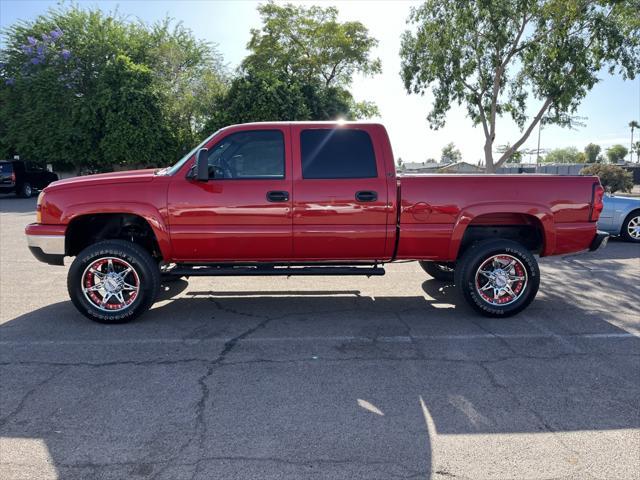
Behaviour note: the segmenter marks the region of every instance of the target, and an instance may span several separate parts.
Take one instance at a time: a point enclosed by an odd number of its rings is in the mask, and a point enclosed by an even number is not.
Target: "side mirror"
[[[199,181],[205,181],[205,182],[209,180],[208,163],[208,151],[206,148],[202,148],[197,152],[196,159],[196,179]]]

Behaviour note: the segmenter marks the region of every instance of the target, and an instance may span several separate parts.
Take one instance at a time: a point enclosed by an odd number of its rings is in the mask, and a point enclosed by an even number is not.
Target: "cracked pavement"
[[[379,278],[330,277],[300,278],[193,278],[164,285],[162,296],[152,310],[133,324],[108,326],[92,323],[77,313],[66,296],[66,268],[41,265],[29,253],[21,229],[34,218],[35,200],[0,198],[0,478],[5,479],[278,479],[640,479],[640,247],[613,240],[603,252],[541,260],[541,293],[529,309],[512,319],[484,319],[467,308],[449,285],[429,279],[415,262],[387,266],[387,275]]]

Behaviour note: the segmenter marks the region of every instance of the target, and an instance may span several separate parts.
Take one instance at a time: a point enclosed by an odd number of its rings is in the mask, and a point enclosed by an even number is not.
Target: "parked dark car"
[[[48,171],[44,169],[32,166],[23,161],[16,160],[10,161],[0,161],[0,193],[8,193],[15,192],[17,196],[28,198],[32,196],[35,191],[43,189],[51,183],[59,179],[57,174]]]

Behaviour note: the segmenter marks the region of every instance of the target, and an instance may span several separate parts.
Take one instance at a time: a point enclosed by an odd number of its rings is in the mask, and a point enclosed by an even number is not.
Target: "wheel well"
[[[66,230],[65,249],[66,255],[74,256],[89,245],[108,239],[117,239],[130,241],[143,247],[154,257],[158,258],[162,257],[155,234],[147,221],[139,215],[119,213],[110,213],[106,214],[96,214],[80,216],[72,220]]]
[[[533,253],[541,253],[544,245],[543,227],[538,218],[532,215],[517,213],[501,213],[497,214],[490,214],[480,215],[474,218],[467,227],[464,233],[458,253],[458,258],[472,245],[480,241],[488,239],[506,239],[516,241]]]

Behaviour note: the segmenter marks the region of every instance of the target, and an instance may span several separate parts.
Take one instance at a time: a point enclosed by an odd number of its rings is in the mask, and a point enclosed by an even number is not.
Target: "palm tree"
[[[640,125],[638,121],[632,120],[634,121],[629,122],[628,126],[631,128],[631,138],[630,161],[633,162],[634,140],[633,142],[634,134],[634,129],[636,128],[640,129]],[[637,155],[638,159],[640,156]]]

